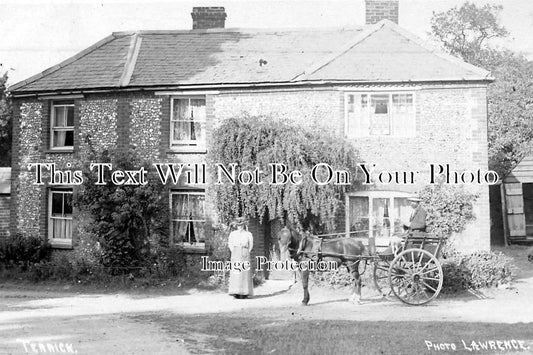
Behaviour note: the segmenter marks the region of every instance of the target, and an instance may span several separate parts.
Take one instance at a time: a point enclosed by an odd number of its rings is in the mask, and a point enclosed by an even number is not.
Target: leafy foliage
[[[153,232],[162,230],[165,218],[168,220],[168,213],[162,197],[163,185],[159,184],[147,184],[143,186],[127,185],[115,185],[111,183],[109,168],[105,169],[104,178],[108,183],[104,185],[96,185],[97,179],[96,169],[91,171],[88,162],[84,167],[84,181],[76,203],[82,209],[88,212],[92,218],[91,232],[98,236],[102,248],[103,266],[122,267],[137,266],[145,260],[149,260],[150,246],[148,241]],[[112,163],[114,170],[137,170],[143,166],[149,172],[149,163],[141,161],[133,151],[118,153],[112,158],[106,150],[96,159],[90,159],[102,163]],[[148,173],[146,181],[155,180],[155,177],[149,178],[152,173]]]
[[[431,21],[431,35],[439,41],[448,52],[461,58],[467,62],[484,68],[491,71],[495,81],[488,86],[489,156],[489,167],[504,176],[527,154],[531,153],[531,140],[533,130],[533,64],[522,55],[508,50],[498,50],[491,47],[490,39],[507,37],[508,33],[506,29],[499,24],[499,13],[503,7],[488,4],[479,7],[472,3],[467,2],[459,8],[455,7],[445,12],[434,14]]]
[[[437,185],[429,185],[421,191],[420,196],[422,200],[422,205],[427,212],[427,223],[429,231],[436,236],[441,237],[448,237],[453,233],[458,233],[462,231],[468,222],[475,218],[473,211],[473,204],[478,196],[465,190],[462,186],[452,186],[444,183],[444,181],[440,181]]]
[[[214,228],[214,232],[209,244],[210,248],[210,259],[216,261],[229,261],[231,256],[230,251],[228,247],[228,239],[230,231],[230,227],[223,225],[215,225]]]
[[[433,13],[431,21],[431,34],[440,41],[446,50],[451,54],[462,58],[469,63],[476,65],[481,65],[488,49],[490,39],[508,36],[508,32],[504,27],[499,24],[498,16],[503,7],[501,6],[486,4],[480,8],[473,3],[465,2],[460,8],[455,7],[445,12],[439,13]]]
[[[157,244],[152,248],[152,254],[155,258],[154,262],[154,266],[157,268],[157,272],[164,275],[172,276],[172,277],[181,275],[186,269],[186,263],[185,259],[184,250],[181,245],[172,245],[168,246]]]
[[[342,267],[337,269],[320,272],[311,272],[310,277],[315,284],[322,286],[327,286],[333,288],[352,288],[354,284],[354,280],[353,276],[346,267]],[[363,280],[363,284],[369,284],[367,280]],[[370,272],[365,275],[361,275],[363,277],[371,273]]]
[[[466,254],[456,253],[449,257],[443,265],[444,278],[443,289],[446,292],[456,292],[460,290],[471,288],[475,289],[494,286],[509,283],[512,278],[512,268],[511,259],[500,253],[496,253],[488,251],[474,252],[476,253]]]
[[[11,99],[7,92],[7,87],[6,85],[8,77],[7,72],[0,74],[0,153],[0,166],[11,166],[11,152],[12,130],[12,106]]]
[[[492,71],[496,81],[488,86],[489,134],[489,166],[503,176],[516,166],[523,157],[531,152],[531,139],[533,132],[533,63],[521,56],[505,50],[492,57],[494,61]]]
[[[11,266],[15,265],[20,267],[24,270],[28,268],[31,264],[41,262],[39,261],[48,260],[50,256],[50,245],[44,240],[36,236],[27,236],[20,234],[15,234],[2,239],[0,246],[0,264],[7,266]]]
[[[341,201],[341,197],[349,186],[333,185],[319,185],[311,180],[311,170],[317,163],[327,163],[336,170],[349,170],[352,177],[356,176],[355,170],[358,159],[358,153],[352,146],[339,137],[324,131],[316,132],[264,117],[237,117],[224,120],[214,131],[208,158],[211,164],[220,163],[227,167],[232,163],[238,164],[236,170],[237,174],[243,170],[264,169],[264,184],[231,184],[226,181],[214,185],[216,206],[224,222],[236,216],[241,215],[260,218],[266,216],[271,220],[281,216],[298,225],[308,223],[314,219],[314,226],[334,227],[334,218]],[[303,183],[299,185],[288,183],[281,185],[270,184],[270,163],[283,163],[288,167],[288,171],[299,170],[303,176]]]

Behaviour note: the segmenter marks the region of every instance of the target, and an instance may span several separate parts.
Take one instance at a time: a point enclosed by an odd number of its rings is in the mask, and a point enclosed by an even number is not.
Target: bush
[[[456,253],[448,257],[443,264],[444,281],[443,288],[443,292],[455,292],[466,289],[477,289],[487,287],[497,286],[501,284],[505,284],[510,282],[512,278],[512,268],[511,259],[500,253],[484,251],[467,254]]]
[[[183,247],[179,245],[163,246],[159,245],[153,249],[155,261],[154,259],[154,266],[156,270],[159,277],[173,277],[182,275],[185,270],[187,266],[184,252]]]
[[[324,286],[330,286],[334,288],[352,287],[354,283],[354,280],[351,274],[346,267],[340,267],[339,269],[321,272],[311,272],[310,277],[317,285]]]
[[[214,227],[214,233],[209,245],[210,249],[210,259],[216,261],[229,261],[231,257],[230,251],[228,247],[228,239],[230,231],[230,227],[223,225],[218,225]]]
[[[427,210],[427,223],[429,231],[434,235],[438,237],[448,237],[453,233],[459,233],[465,228],[466,224],[475,218],[473,211],[473,204],[478,196],[465,190],[462,186],[451,186],[445,183],[442,179],[438,184],[433,185],[429,185],[421,191],[420,196],[422,200],[422,206]]]
[[[114,170],[138,170],[142,167],[146,172],[146,181],[157,181],[156,172],[150,169],[151,164],[143,160],[135,150],[129,150],[125,152],[117,152],[113,154],[106,151],[98,155],[94,153],[83,165],[85,179],[80,188],[75,204],[79,209],[87,213],[92,219],[88,233],[98,236],[98,241],[101,248],[101,262],[105,267],[128,268],[133,269],[146,266],[146,261],[150,256],[150,236],[161,227],[168,225],[168,207],[164,199],[164,185],[156,182],[143,185],[115,185],[110,182],[111,171],[105,169],[104,175],[107,185],[97,185],[98,175],[96,171],[90,169],[90,161],[97,161],[101,163],[112,163]]]
[[[44,240],[35,236],[25,236],[21,234],[16,234],[3,239],[0,245],[0,263],[7,267],[15,266],[19,266],[22,270],[26,270],[31,264],[38,263],[49,259],[51,250],[50,245]]]

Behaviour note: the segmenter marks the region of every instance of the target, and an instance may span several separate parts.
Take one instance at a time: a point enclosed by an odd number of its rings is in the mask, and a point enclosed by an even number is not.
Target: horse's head
[[[291,245],[292,235],[291,230],[287,227],[286,226],[282,228],[278,234],[278,241],[281,255],[290,255],[288,254],[290,243]]]

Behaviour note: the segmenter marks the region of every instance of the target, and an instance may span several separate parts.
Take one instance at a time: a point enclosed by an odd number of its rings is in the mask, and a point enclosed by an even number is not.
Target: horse
[[[354,277],[354,282],[353,291],[350,300],[359,303],[361,298],[361,276],[359,272],[359,264],[361,260],[359,257],[363,254],[364,246],[361,241],[346,237],[331,239],[324,239],[314,236],[307,232],[300,233],[291,228],[284,226],[278,234],[278,239],[281,255],[287,255],[288,251],[291,258],[297,262],[309,260],[318,261],[327,261],[336,263],[337,267],[343,265],[347,267]],[[302,305],[308,305],[310,298],[308,287],[309,275],[310,271],[304,267],[300,272],[304,294]]]

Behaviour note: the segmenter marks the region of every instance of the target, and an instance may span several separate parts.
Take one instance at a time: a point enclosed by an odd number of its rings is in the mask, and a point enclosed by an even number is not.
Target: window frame
[[[191,222],[204,223],[204,232],[207,226],[206,207],[205,201],[206,195],[205,190],[201,189],[174,189],[169,191],[169,199],[170,221],[169,225],[170,231],[170,239],[172,244],[185,246],[185,248],[198,249],[205,250],[205,240],[206,236],[204,234],[204,242],[197,241],[191,244],[190,241],[176,241],[174,234],[174,222],[185,222],[189,223]],[[178,219],[173,218],[173,195],[189,195],[202,196],[204,197],[203,204],[203,219]]]
[[[377,90],[366,90],[362,91],[354,90],[344,91],[344,127],[345,137],[349,139],[358,138],[371,138],[375,137],[384,138],[390,137],[391,138],[403,138],[416,137],[417,133],[416,119],[417,117],[417,90],[412,88],[404,90],[399,89],[397,90],[385,90],[381,91]],[[349,99],[350,95],[367,95],[367,107],[368,113],[370,113],[371,101],[371,95],[389,95],[388,106],[388,110],[390,134],[370,134],[371,130],[369,126],[368,130],[362,133],[350,132],[349,109]],[[413,111],[411,119],[412,128],[407,135],[401,135],[394,131],[393,118],[391,113],[393,105],[393,95],[408,95],[412,95],[412,105]]]
[[[350,211],[350,198],[355,197],[364,197],[368,198],[368,223],[369,227],[368,234],[363,237],[352,237],[362,241],[365,245],[368,245],[369,236],[373,234],[374,230],[373,201],[375,199],[389,199],[389,219],[392,223],[390,224],[393,226],[394,222],[397,217],[401,218],[401,216],[397,216],[395,215],[394,200],[398,198],[407,198],[412,197],[412,193],[403,191],[387,190],[379,190],[375,191],[362,191],[347,193],[345,199],[345,229],[347,237],[351,237],[354,233],[350,233],[351,220]],[[387,247],[389,243],[389,236],[385,236],[383,237],[375,237],[377,247]]]
[[[204,100],[205,110],[207,111],[207,99],[205,95],[178,95],[170,97],[170,116],[169,123],[170,127],[169,138],[169,145],[171,150],[184,151],[205,151],[207,144],[206,128],[207,124],[207,112],[203,120],[198,121],[204,131],[203,140],[174,140],[174,124],[177,122],[196,122],[194,121],[174,120],[174,100],[189,100],[189,108],[190,106],[190,100]]]
[[[48,225],[48,240],[52,247],[67,248],[71,248],[72,246],[73,235],[74,227],[74,206],[72,206],[72,213],[70,218],[52,216],[52,212],[53,196],[54,193],[68,194],[72,196],[72,201],[74,196],[74,192],[72,188],[61,187],[48,188],[48,211],[47,215]],[[71,220],[70,238],[54,238],[53,233],[53,220],[59,220]]]
[[[50,107],[50,144],[49,146],[50,150],[59,151],[70,151],[74,150],[75,126],[75,104],[74,100],[52,100]],[[73,113],[73,119],[72,126],[68,126],[56,128],[54,125],[56,121],[56,107],[72,107]],[[54,146],[54,132],[58,131],[57,132],[61,131],[66,132],[72,131],[73,137],[73,141],[72,146]],[[67,117],[66,123],[68,120],[68,112]]]

